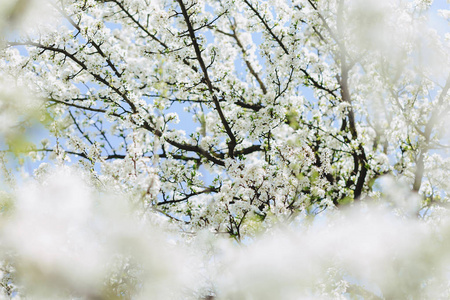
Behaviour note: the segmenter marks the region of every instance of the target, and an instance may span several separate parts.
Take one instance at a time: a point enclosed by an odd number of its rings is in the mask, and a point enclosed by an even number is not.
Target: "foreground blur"
[[[106,186],[94,187],[91,178],[77,170],[66,167],[52,168],[47,166],[14,195],[14,206],[3,210],[1,227],[3,270],[3,297],[44,299],[197,299],[210,295],[223,299],[342,299],[357,295],[367,298],[404,299],[412,296],[422,299],[435,299],[450,296],[448,288],[448,270],[450,266],[450,225],[446,209],[436,208],[432,217],[414,215],[415,207],[407,206],[396,200],[406,197],[414,201],[414,195],[405,195],[396,184],[386,179],[388,198],[381,202],[355,206],[341,211],[332,211],[317,217],[315,221],[288,225],[281,224],[240,244],[209,232],[201,232],[194,236],[188,233],[182,234],[156,212],[146,211],[140,202],[132,197],[113,195],[103,192]]]

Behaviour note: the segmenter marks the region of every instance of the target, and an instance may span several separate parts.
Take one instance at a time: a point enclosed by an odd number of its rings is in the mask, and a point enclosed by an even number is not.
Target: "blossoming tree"
[[[380,199],[383,193],[379,178],[389,175],[421,198],[411,214],[424,218],[430,217],[433,208],[447,204],[449,165],[447,156],[448,138],[444,130],[448,125],[450,77],[449,38],[430,28],[427,19],[430,1],[300,0],[296,1],[220,0],[56,0],[39,4],[46,7],[39,13],[49,19],[17,34],[4,34],[0,60],[1,72],[9,85],[28,89],[38,105],[48,136],[40,143],[22,145],[16,152],[15,133],[6,136],[11,150],[38,161],[47,161],[34,172],[37,179],[50,170],[48,162],[54,159],[60,164],[75,162],[90,175],[92,185],[130,195],[139,203],[142,213],[162,215],[187,235],[204,230],[229,236],[239,242],[263,232],[278,224],[298,222],[328,209],[334,210],[354,203]],[[25,1],[11,1],[10,21]],[[449,11],[441,11],[445,19]]]

